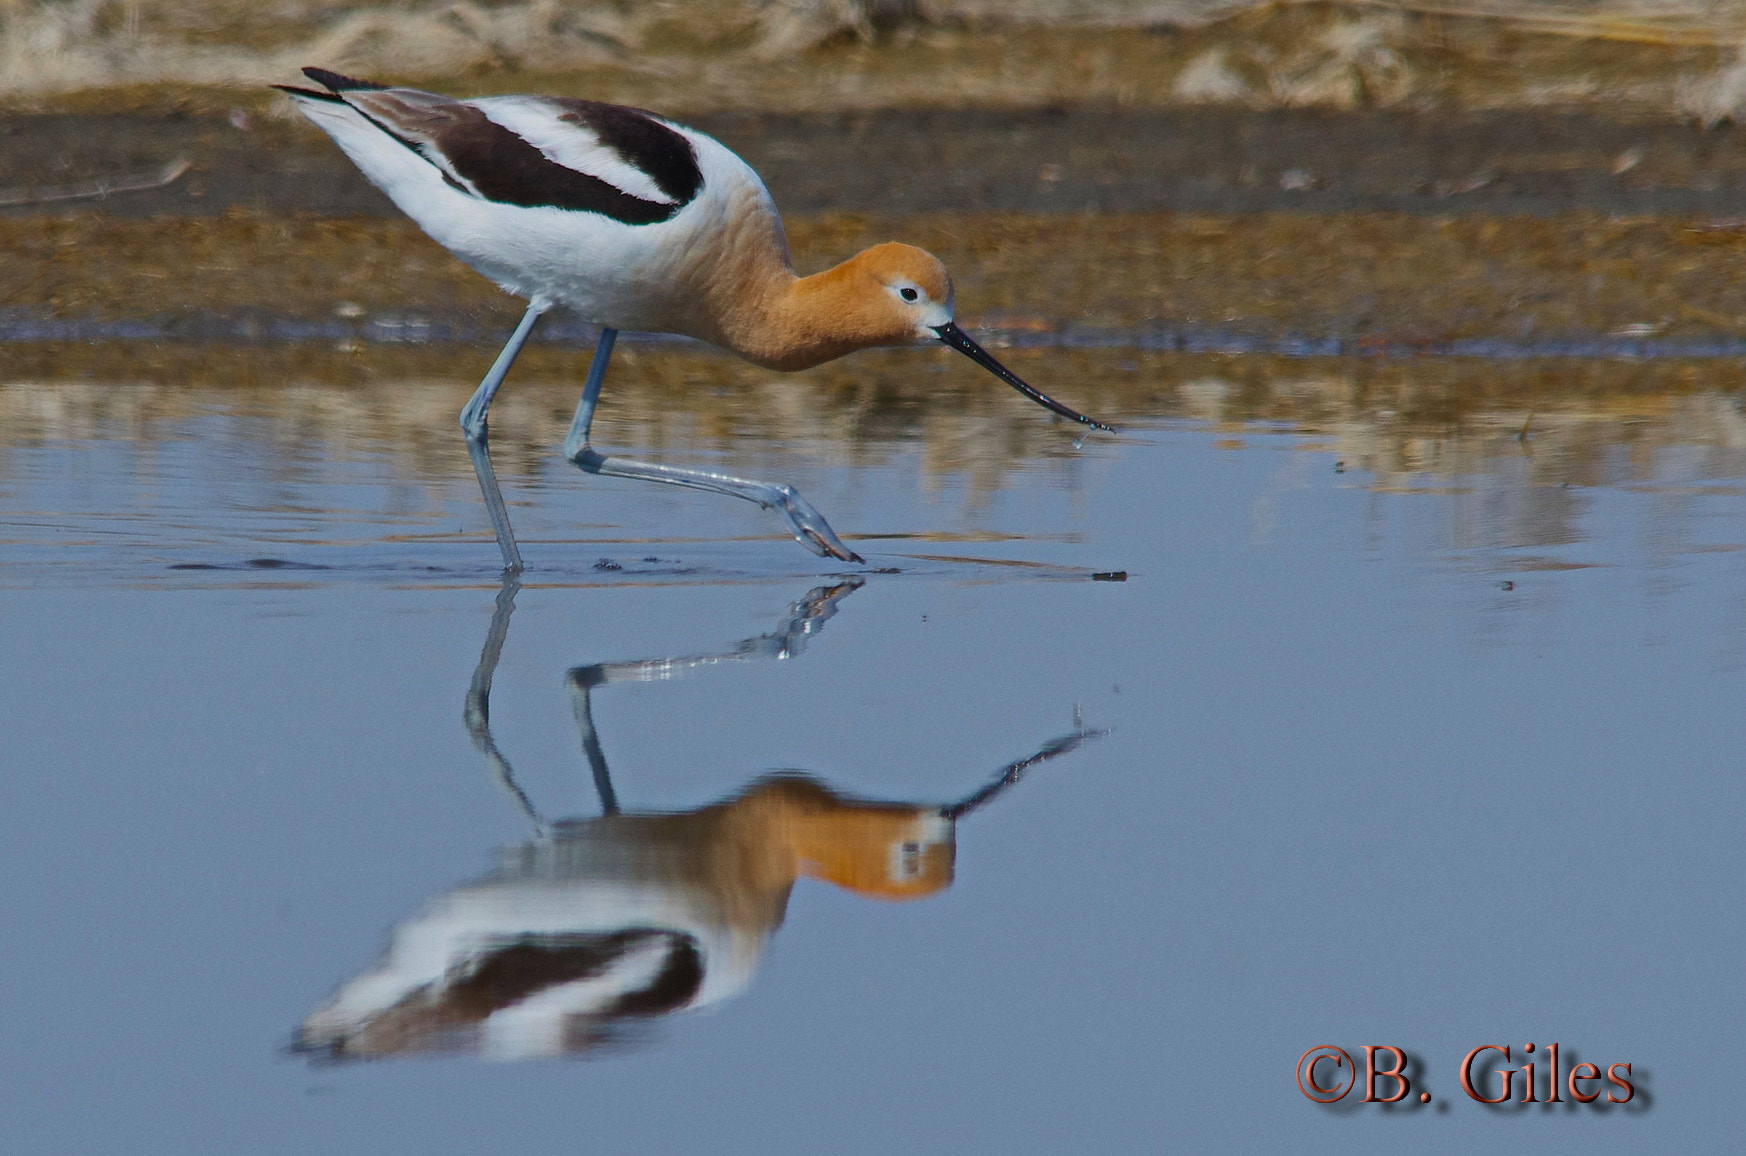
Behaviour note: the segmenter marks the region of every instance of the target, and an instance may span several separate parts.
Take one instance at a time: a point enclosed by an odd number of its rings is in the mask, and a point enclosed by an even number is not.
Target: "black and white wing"
[[[391,955],[380,969],[347,986],[333,1002],[306,1020],[292,1049],[336,1060],[402,1053],[486,1049],[502,1057],[561,1054],[607,1042],[623,1024],[679,1011],[698,995],[706,965],[695,938],[682,932],[643,928],[607,933],[528,934],[476,943],[455,942],[453,956],[437,960]],[[442,968],[441,974],[430,974],[432,961]]]
[[[460,100],[413,89],[385,87],[309,67],[304,73],[330,91],[287,89],[296,95],[343,103],[436,168],[448,184],[481,200],[522,207],[545,207],[599,214],[630,226],[667,221],[698,196],[705,183],[696,150],[684,132],[644,110],[564,97],[510,96]]]

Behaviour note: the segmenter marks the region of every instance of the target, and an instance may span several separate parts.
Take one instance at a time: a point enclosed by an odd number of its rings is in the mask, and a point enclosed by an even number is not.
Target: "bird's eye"
[[[898,291],[903,300],[910,302],[917,300],[919,295],[917,290],[912,287],[905,286]]]

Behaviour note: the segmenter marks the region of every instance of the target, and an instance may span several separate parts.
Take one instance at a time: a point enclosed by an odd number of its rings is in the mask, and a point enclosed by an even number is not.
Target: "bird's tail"
[[[381,90],[390,86],[374,82],[349,77],[327,70],[315,67],[306,67],[301,70],[305,76],[335,93],[356,90]]]
[[[318,90],[286,85],[272,85],[272,87],[296,96],[331,102],[343,102],[343,93],[350,91],[382,90],[388,86],[374,82],[349,77],[327,70],[315,67],[306,67],[301,70],[310,79],[323,86],[327,91]]]

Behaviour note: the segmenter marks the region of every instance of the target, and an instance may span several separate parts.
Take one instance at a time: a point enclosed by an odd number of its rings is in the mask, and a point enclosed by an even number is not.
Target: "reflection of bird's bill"
[[[933,328],[943,342],[962,353],[1035,402],[1062,416],[1102,431],[1115,432],[1112,427],[1084,415],[1058,402],[1024,381],[1007,368],[952,322]]]

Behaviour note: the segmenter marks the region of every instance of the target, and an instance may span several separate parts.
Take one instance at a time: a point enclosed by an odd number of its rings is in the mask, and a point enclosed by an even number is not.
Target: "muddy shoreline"
[[[1484,113],[1063,107],[1022,110],[893,109],[823,114],[728,112],[686,118],[734,147],[763,174],[784,212],[1254,213],[1404,213],[1422,215],[1541,216],[1580,211],[1626,216],[1746,215],[1746,140],[1730,123],[1707,129],[1678,121],[1622,122],[1582,113],[1520,111]],[[396,212],[323,136],[304,126],[238,112],[230,118],[139,113],[0,115],[0,197],[6,217],[95,213],[130,218],[215,216],[237,208],[266,214],[392,217]],[[184,158],[189,171],[164,188],[50,201],[81,186],[148,176]]]
[[[934,251],[954,272],[960,312],[966,324],[1046,337],[1069,329],[1137,337],[1164,331],[1259,339],[1261,349],[1299,338],[1355,349],[1397,342],[1413,350],[1458,341],[1504,342],[1523,352],[1552,343],[1610,340],[1625,356],[1637,341],[1735,343],[1746,334],[1746,222],[1685,217],[1631,218],[1581,211],[1543,218],[1399,214],[795,214],[788,235],[799,269],[819,270],[879,241],[901,239]],[[128,326],[149,323],[136,340],[265,340],[307,328],[306,340],[442,342],[445,327],[462,340],[513,325],[518,303],[443,251],[407,219],[264,214],[237,209],[223,216],[128,219],[97,214],[0,220],[0,245],[11,275],[0,284],[0,312],[24,325],[65,322],[60,340],[127,340]]]

